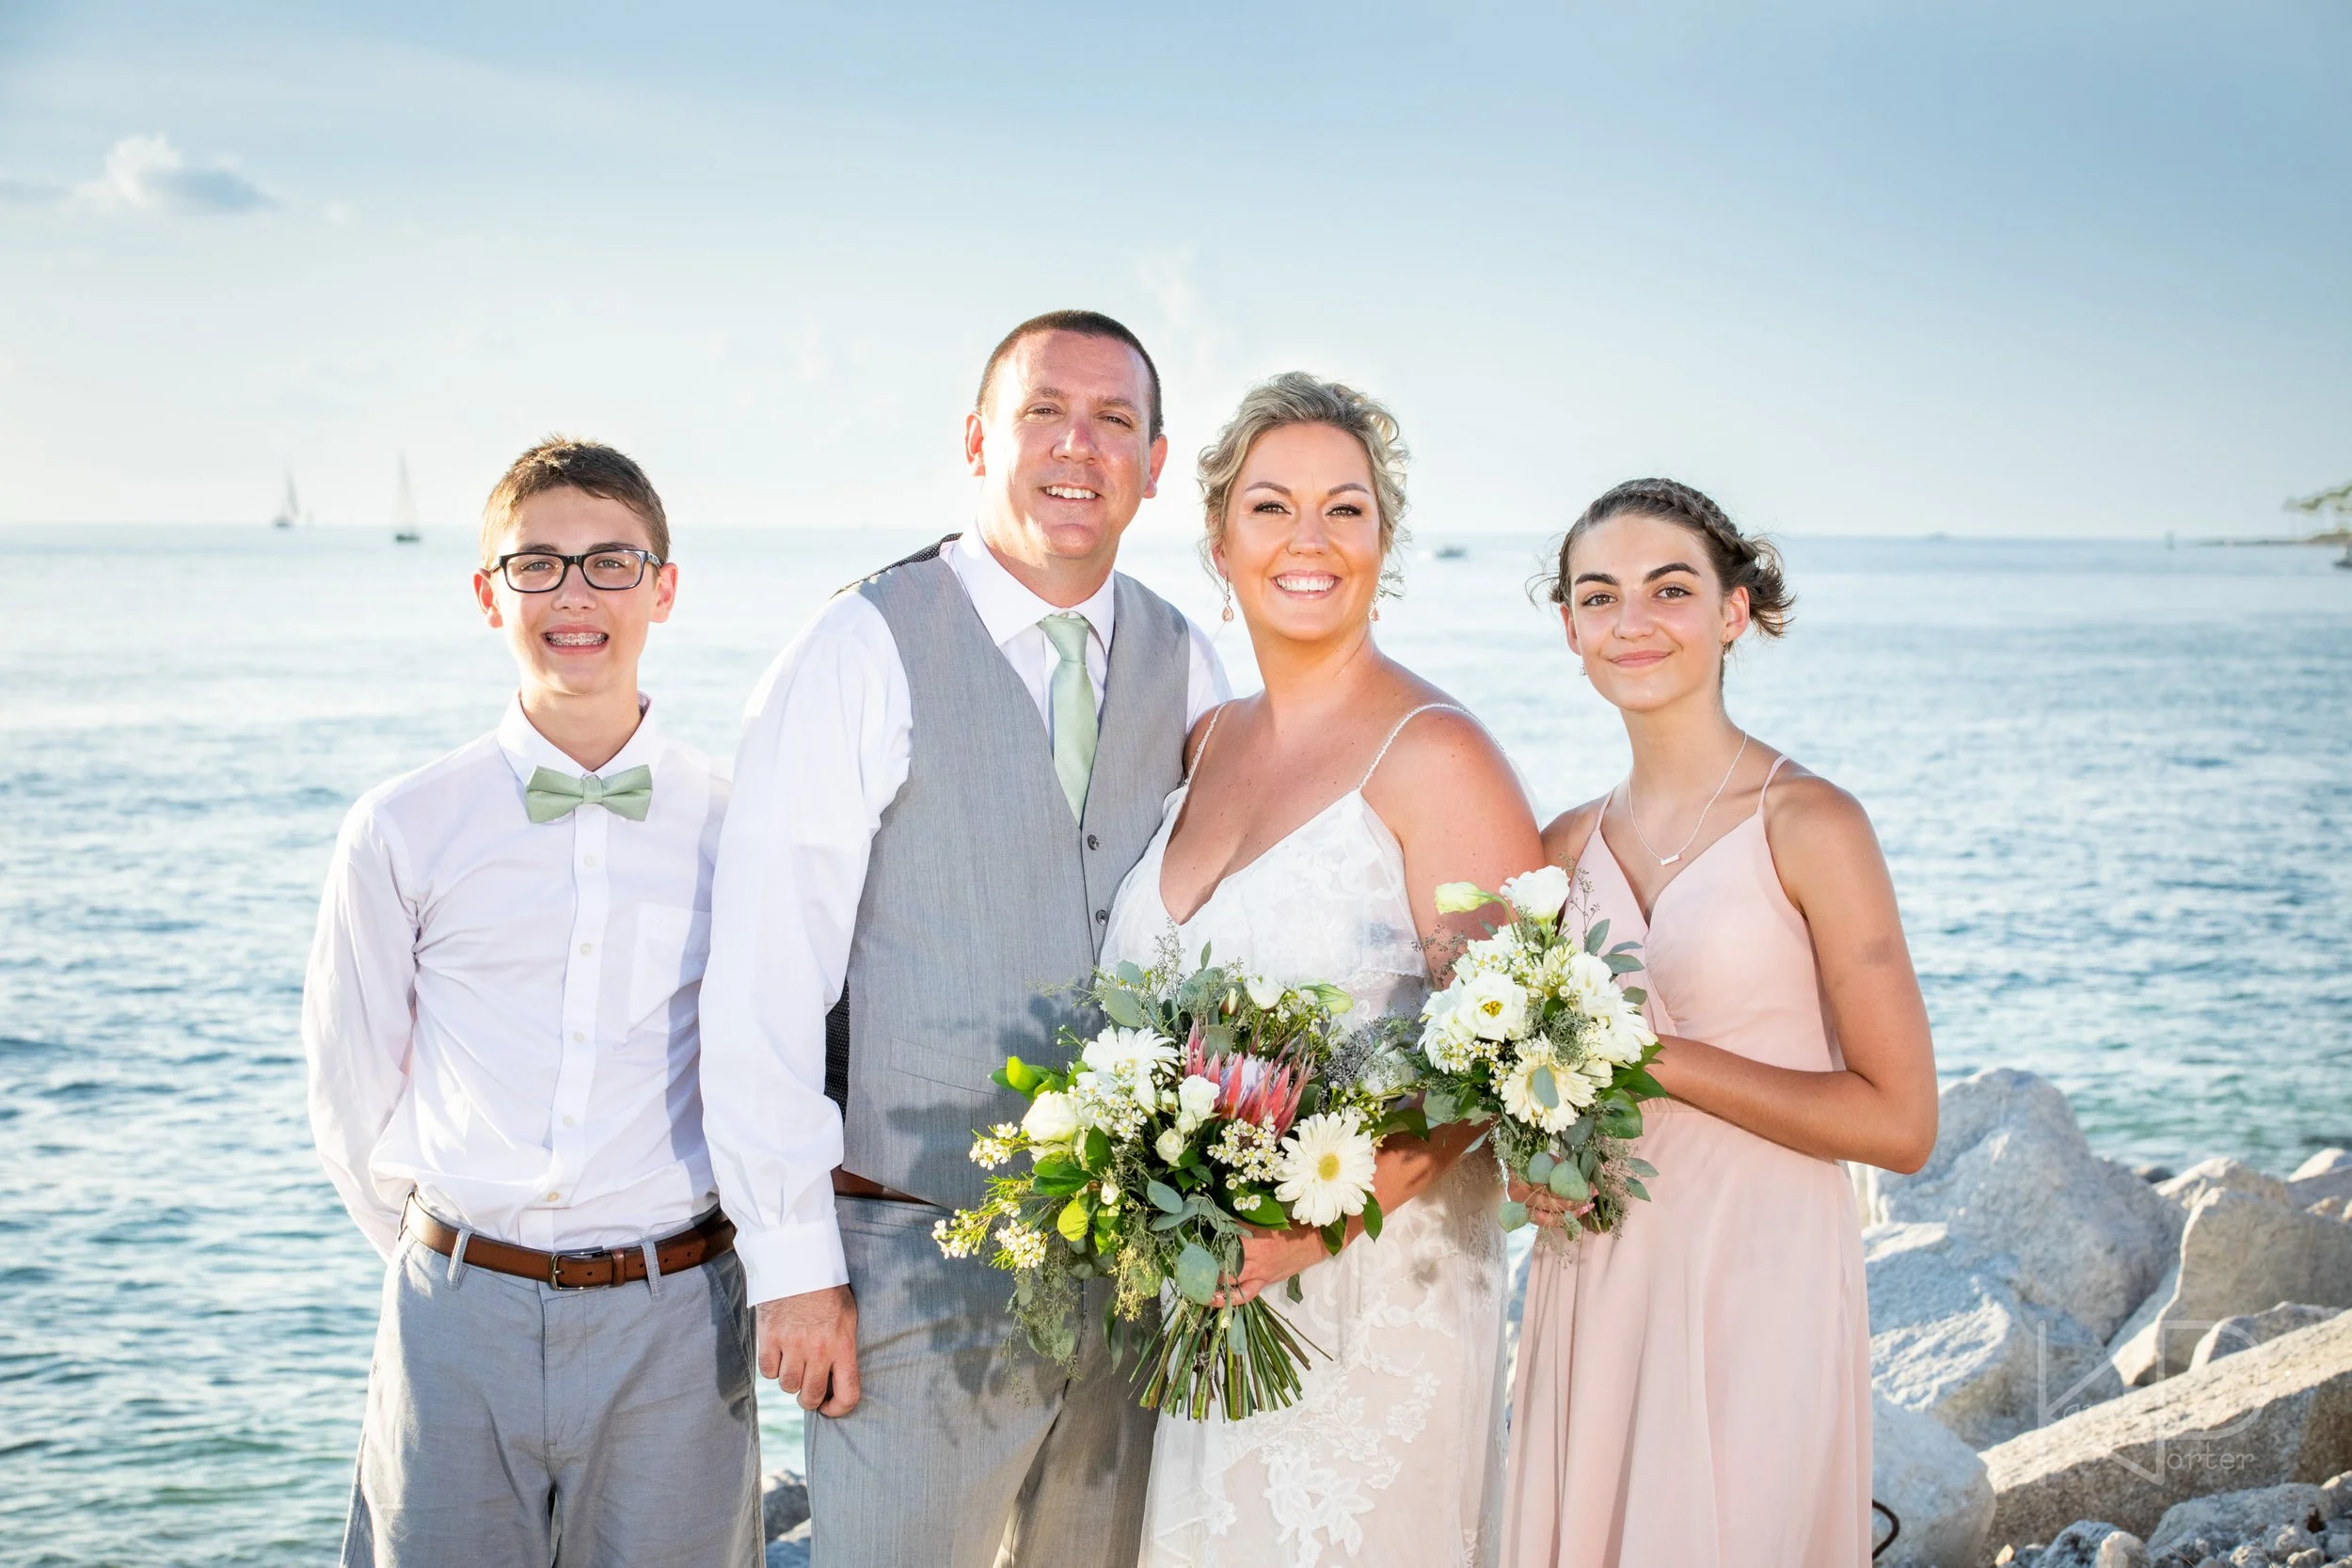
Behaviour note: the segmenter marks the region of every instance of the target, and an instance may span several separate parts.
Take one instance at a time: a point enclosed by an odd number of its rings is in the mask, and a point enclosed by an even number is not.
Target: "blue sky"
[[[1251,378],[1294,365],[1355,380],[1392,403],[1415,451],[1414,517],[1424,531],[1556,526],[1615,479],[1662,471],[1712,489],[1743,521],[1799,533],[2208,534],[2280,530],[2280,499],[2352,477],[2352,15],[2340,0],[2228,8],[2170,4],[1661,6],[849,7],[52,5],[0,0],[0,522],[262,520],[290,464],[322,523],[382,525],[404,451],[430,526],[464,524],[511,452],[550,429],[606,437],[642,458],[682,522],[751,526],[958,525],[969,508],[956,444],[981,356],[1007,325],[1038,309],[1084,303],[1121,315],[1152,342],[1168,381],[1172,481],[1146,526],[1192,527],[1191,457]]]

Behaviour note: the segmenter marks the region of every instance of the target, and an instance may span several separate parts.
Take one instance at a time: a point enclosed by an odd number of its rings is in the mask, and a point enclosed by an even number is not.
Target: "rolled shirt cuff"
[[[756,1230],[737,1222],[736,1248],[745,1271],[748,1300],[754,1305],[846,1284],[849,1276],[837,1225],[829,1212],[821,1220],[796,1220]]]

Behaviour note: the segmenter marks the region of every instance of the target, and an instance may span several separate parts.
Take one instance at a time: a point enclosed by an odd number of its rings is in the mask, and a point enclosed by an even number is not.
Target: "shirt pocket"
[[[628,1018],[630,1033],[652,1024],[657,1015],[668,1009],[667,1033],[675,1036],[694,1023],[699,985],[708,956],[710,914],[707,910],[645,903],[638,908],[637,938],[629,993]]]

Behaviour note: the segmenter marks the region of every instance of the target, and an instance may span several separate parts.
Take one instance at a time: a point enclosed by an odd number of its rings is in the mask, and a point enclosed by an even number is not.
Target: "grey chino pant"
[[[942,1212],[925,1205],[841,1196],[835,1206],[859,1315],[860,1408],[837,1420],[812,1414],[806,1423],[816,1568],[1132,1568],[1137,1559],[1155,1418],[1110,1363],[1099,1325],[1103,1297],[1091,1295],[1087,1358],[1074,1381],[1022,1347],[1008,1355],[1009,1276],[975,1261],[943,1259],[930,1232]]]
[[[405,1234],[386,1276],[342,1563],[358,1568],[756,1568],[762,1553],[751,1323],[739,1260],[732,1254],[656,1281],[578,1292],[453,1263]]]

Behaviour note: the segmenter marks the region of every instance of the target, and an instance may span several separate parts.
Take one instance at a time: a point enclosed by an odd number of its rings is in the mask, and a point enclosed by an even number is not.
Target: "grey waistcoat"
[[[1057,1026],[1089,1024],[1065,989],[1092,973],[1117,888],[1157,832],[1164,800],[1181,780],[1189,665],[1189,627],[1181,613],[1128,577],[1116,576],[1114,626],[1096,755],[1082,821],[1074,821],[1054,768],[1049,737],[1034,700],[989,635],[954,572],[934,548],[868,578],[859,588],[887,622],[908,677],[913,708],[909,775],[875,833],[844,989],[829,1037],[828,1092],[844,1101],[845,1169],[941,1206],[969,1207],[983,1199],[985,1174],[967,1158],[972,1132],[1021,1117],[1026,1101],[990,1081],[1009,1054],[1057,1067]]]

